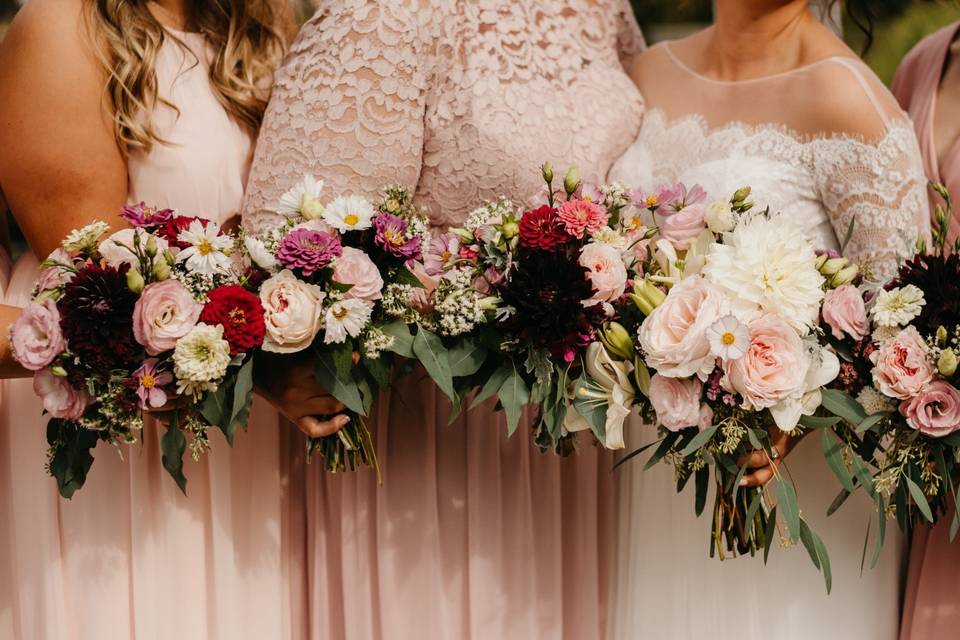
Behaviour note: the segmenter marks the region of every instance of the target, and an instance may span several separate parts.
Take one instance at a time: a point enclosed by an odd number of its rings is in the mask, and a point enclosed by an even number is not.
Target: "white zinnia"
[[[759,310],[778,315],[803,336],[816,324],[824,294],[823,289],[824,278],[816,268],[816,255],[812,244],[806,240],[801,226],[785,215],[776,215],[768,218],[763,215],[757,215],[741,221],[733,232],[725,234],[723,242],[711,245],[704,270],[704,276],[720,289],[729,302],[732,313],[742,319]]]
[[[924,292],[914,285],[910,284],[903,287],[878,292],[874,305],[871,311],[876,323],[881,326],[890,327],[905,326],[920,314],[925,303]]]
[[[263,241],[255,237],[248,235],[244,237],[244,246],[251,260],[255,265],[264,270],[272,273],[276,271],[279,265],[275,257],[266,247]]]
[[[224,376],[231,360],[229,343],[223,337],[223,327],[219,325],[212,326],[204,323],[199,323],[176,343],[173,354],[174,374],[177,379],[178,393],[198,397],[202,392],[216,390],[218,380]]]
[[[327,344],[344,342],[348,336],[353,337],[359,336],[370,319],[372,312],[372,306],[364,300],[348,298],[337,301],[330,305],[325,316],[325,329],[324,342]]]
[[[713,355],[725,361],[741,359],[750,347],[750,333],[748,327],[739,321],[735,316],[727,315],[714,322],[705,332]]]
[[[178,240],[192,245],[177,254],[177,263],[185,263],[189,271],[206,275],[211,275],[228,272],[231,265],[229,253],[233,243],[231,237],[224,235],[219,235],[220,227],[216,222],[210,221],[205,228],[200,220],[194,220],[187,229],[178,233]]]
[[[108,224],[102,221],[95,221],[79,229],[72,230],[61,244],[62,248],[68,252],[87,252],[97,248],[100,237],[107,232],[110,228]]]
[[[350,195],[336,198],[328,205],[323,215],[324,221],[342,233],[349,231],[362,230],[370,227],[375,213],[373,205],[362,197]]]
[[[323,207],[319,200],[325,183],[309,175],[304,175],[303,179],[281,196],[276,212],[291,219],[300,216],[309,219],[317,219],[323,214]]]

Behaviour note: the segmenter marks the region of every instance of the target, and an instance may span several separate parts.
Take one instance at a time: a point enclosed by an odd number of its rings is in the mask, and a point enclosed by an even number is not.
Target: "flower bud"
[[[156,281],[160,281],[168,279],[171,274],[171,268],[169,263],[165,260],[160,260],[154,262],[153,269],[153,275]]]
[[[634,379],[639,390],[643,395],[649,398],[651,377],[648,369],[644,362],[640,356],[636,356],[634,360]]]
[[[957,356],[952,349],[944,349],[938,359],[937,366],[939,373],[945,377],[949,377],[956,373],[958,365],[958,361]]]
[[[564,187],[565,191],[568,196],[572,195],[576,190],[580,183],[580,174],[578,168],[573,164],[568,170],[564,180]]]
[[[551,162],[547,161],[541,167],[542,175],[544,179],[548,185],[552,184],[554,177],[554,171],[553,166]]]
[[[923,237],[918,237],[916,244],[916,252],[922,254],[926,253],[926,243]]]
[[[629,360],[633,357],[634,345],[629,333],[622,325],[616,322],[609,322],[600,332],[600,337],[605,348],[613,355],[625,360]]]
[[[947,218],[945,208],[941,205],[937,205],[935,211],[935,219],[937,226],[941,228],[946,225]]]
[[[848,265],[849,261],[841,257],[836,258],[831,258],[827,260],[820,269],[820,272],[825,276],[832,276],[836,274]]]
[[[50,371],[54,376],[61,377],[67,377],[68,373],[63,367],[58,365],[56,366],[50,367]]]
[[[321,218],[324,212],[324,208],[318,199],[315,198],[305,193],[301,196],[300,211],[301,215],[307,220],[315,220]]]
[[[387,212],[392,213],[396,213],[400,208],[400,203],[394,198],[390,198],[386,200],[385,205]]]
[[[644,234],[643,239],[645,240],[649,240],[655,237],[659,232],[659,228],[655,227],[647,230]]]
[[[635,293],[630,293],[629,297],[633,302],[639,311],[645,316],[650,315],[654,309],[653,305],[645,298]]]
[[[480,308],[485,311],[495,311],[501,303],[502,301],[499,297],[493,296],[489,296],[481,299],[480,302]]]
[[[132,268],[127,271],[126,278],[126,282],[129,290],[134,293],[140,293],[143,289],[145,284],[143,276],[137,269]]]
[[[651,282],[645,279],[640,282],[643,289],[643,294],[650,302],[654,308],[659,307],[666,300],[666,294]]]
[[[947,341],[948,335],[946,328],[942,325],[939,325],[936,331],[936,338],[937,344],[941,345],[945,345]]]
[[[931,188],[942,198],[946,201],[950,201],[950,197],[949,193],[944,185],[940,183],[931,183]]]
[[[851,283],[856,279],[859,274],[859,266],[852,264],[842,269],[835,275],[831,281],[831,287],[836,288]]]
[[[156,237],[152,235],[149,235],[146,242],[145,248],[145,252],[148,257],[152,259],[157,255],[158,249],[157,244]]]
[[[815,266],[818,271],[821,271],[824,265],[828,259],[828,255],[825,253],[821,253],[823,254],[818,255],[816,259]]]
[[[750,187],[742,187],[735,192],[731,201],[734,204],[739,204],[744,202],[750,195],[752,191]]]
[[[519,226],[517,222],[513,221],[508,221],[510,222],[506,222],[502,225],[501,232],[506,239],[510,239],[516,237],[519,233]]]

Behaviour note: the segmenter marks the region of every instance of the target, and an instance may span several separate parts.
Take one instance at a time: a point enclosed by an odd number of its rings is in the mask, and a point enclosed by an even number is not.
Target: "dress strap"
[[[878,95],[865,76],[860,62],[845,56],[835,56],[828,59],[833,62],[847,68],[858,82],[877,113],[881,119],[885,128],[889,129],[891,125],[891,120]]]

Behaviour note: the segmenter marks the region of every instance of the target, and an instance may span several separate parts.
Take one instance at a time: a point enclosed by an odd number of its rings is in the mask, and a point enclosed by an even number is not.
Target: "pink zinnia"
[[[558,218],[568,234],[579,239],[583,238],[585,232],[594,233],[607,223],[609,215],[605,207],[596,203],[583,200],[574,200],[563,203],[558,210]]]
[[[292,270],[298,271],[307,278],[320,269],[330,266],[334,259],[342,254],[342,246],[339,238],[327,233],[306,228],[295,228],[284,237],[277,252],[276,257],[279,262]]]
[[[137,387],[137,394],[140,400],[141,409],[160,408],[167,402],[167,394],[163,387],[172,383],[173,379],[172,373],[168,371],[158,371],[158,358],[149,358],[143,362],[141,367],[134,372],[133,377]]]

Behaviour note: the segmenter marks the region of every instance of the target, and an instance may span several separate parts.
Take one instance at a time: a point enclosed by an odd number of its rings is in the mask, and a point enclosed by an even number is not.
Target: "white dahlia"
[[[300,216],[307,219],[316,219],[322,216],[324,209],[319,199],[325,183],[317,180],[309,175],[305,175],[302,180],[282,195],[276,212],[291,219]]]
[[[327,344],[344,342],[348,336],[353,337],[359,336],[369,321],[372,311],[372,306],[364,300],[350,298],[337,301],[330,305],[326,313],[324,342]]]
[[[203,392],[216,390],[218,380],[224,376],[231,360],[229,343],[223,337],[223,325],[210,326],[204,323],[199,323],[177,342],[173,352],[174,372],[177,379],[177,393],[197,397]]]
[[[373,205],[364,198],[357,196],[343,196],[335,199],[328,205],[323,215],[324,221],[342,233],[349,231],[368,229],[371,225],[375,212]]]
[[[909,284],[903,287],[878,292],[871,312],[877,324],[884,327],[892,327],[905,326],[919,315],[925,303],[924,292],[914,285]]]
[[[724,235],[723,242],[711,244],[703,272],[705,277],[719,289],[727,300],[733,313],[746,317],[759,310],[778,315],[802,335],[806,335],[816,323],[824,293],[822,287],[825,280],[816,267],[816,256],[813,246],[805,239],[803,228],[786,216],[776,215],[769,218],[763,215],[757,215],[742,220],[733,231]]]

